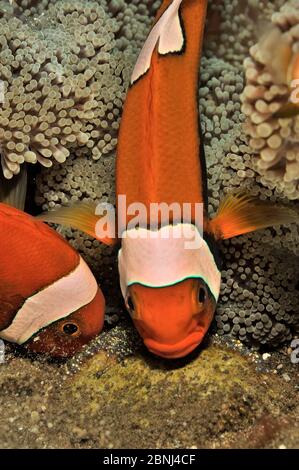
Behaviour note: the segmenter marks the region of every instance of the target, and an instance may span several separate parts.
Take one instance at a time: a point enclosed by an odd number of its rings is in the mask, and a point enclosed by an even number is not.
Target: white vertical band
[[[164,12],[159,19],[150,32],[140,53],[133,71],[131,79],[131,85],[149,69],[153,52],[158,41],[159,41],[158,52],[161,54],[179,52],[183,49],[184,43],[184,37],[179,16],[179,7],[183,0],[174,0]]]
[[[221,276],[209,247],[206,242],[201,236],[197,227],[192,224],[166,225],[155,232],[145,228],[131,229],[127,230],[122,239],[122,247],[118,256],[121,290],[125,299],[128,286],[137,282],[145,286],[156,287],[163,287],[175,284],[185,279],[194,277],[203,279],[209,288],[216,301],[219,297]]]

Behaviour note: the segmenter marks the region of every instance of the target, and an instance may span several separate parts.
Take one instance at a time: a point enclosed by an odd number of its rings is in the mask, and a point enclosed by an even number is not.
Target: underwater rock
[[[296,382],[296,365],[286,366],[292,380],[288,383],[280,376],[265,370],[253,356],[241,354],[226,347],[210,344],[199,356],[170,363],[154,357],[144,351],[119,361],[114,357],[109,357],[102,351],[85,360],[75,373],[68,373],[68,366],[35,361],[19,357],[9,359],[1,366],[0,389],[1,424],[0,431],[1,447],[60,448],[165,448],[262,447],[277,446],[295,447],[299,445],[298,424],[295,419],[297,396],[294,386]]]

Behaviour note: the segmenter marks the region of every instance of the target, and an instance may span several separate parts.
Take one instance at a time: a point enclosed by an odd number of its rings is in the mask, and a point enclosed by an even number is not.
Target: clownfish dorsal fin
[[[21,169],[19,174],[10,179],[5,178],[0,170],[0,202],[4,203],[13,207],[20,210],[24,210],[25,206],[26,197],[27,191],[27,169],[25,165],[21,165]]]
[[[74,229],[78,229],[107,245],[112,245],[116,243],[115,230],[115,216],[113,208],[111,205],[105,206],[107,213],[103,214],[103,209],[99,213],[97,204],[89,202],[80,202],[68,207],[62,207],[56,210],[46,212],[39,215],[36,218],[48,223],[53,223],[70,227]],[[111,211],[109,214],[109,207]]]
[[[256,197],[243,192],[238,192],[229,194],[224,198],[220,204],[218,211],[214,219],[209,222],[209,231],[213,233],[216,239],[228,239],[243,234],[276,225],[292,223],[293,222],[299,222],[299,216],[295,210],[268,202],[260,200]]]

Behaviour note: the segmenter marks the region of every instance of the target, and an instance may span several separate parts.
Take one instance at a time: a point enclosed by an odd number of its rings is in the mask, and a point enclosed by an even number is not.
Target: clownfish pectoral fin
[[[83,231],[85,233],[107,245],[112,245],[116,243],[117,239],[115,233],[115,211],[113,206],[109,204],[98,204],[81,202],[68,207],[62,207],[56,210],[46,212],[37,216],[38,219],[48,222],[66,226]]]
[[[255,197],[245,193],[240,192],[227,195],[221,203],[215,218],[209,222],[209,229],[214,235],[216,239],[228,239],[243,234],[275,225],[286,224],[299,221],[299,215],[293,210],[283,206],[278,206],[271,203],[262,201]]]
[[[15,208],[20,210],[24,210],[26,198],[27,190],[27,170],[26,165],[21,165],[21,168],[19,174],[14,176],[12,179],[7,179],[0,170],[0,202],[7,204]]]

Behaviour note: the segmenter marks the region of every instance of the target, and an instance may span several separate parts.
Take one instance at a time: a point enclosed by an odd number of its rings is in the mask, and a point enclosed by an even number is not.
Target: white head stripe
[[[96,281],[85,261],[80,256],[80,262],[74,271],[27,299],[16,315],[10,326],[0,332],[0,337],[9,341],[21,344],[25,342],[41,329],[58,320],[66,317],[75,311],[91,302],[97,293],[98,286]]]
[[[124,299],[126,297],[127,287],[134,283],[139,283],[143,285],[154,287],[161,287],[175,284],[185,279],[194,277],[201,278],[205,281],[217,302],[220,290],[221,275],[217,267],[213,256],[207,244],[193,224],[178,224],[174,226],[168,225],[156,231],[151,231],[145,228],[131,229],[125,232],[125,236],[122,240],[122,246],[118,258],[121,288]]]
[[[150,68],[151,58],[155,47],[159,39],[158,53],[165,54],[175,52],[180,52],[184,45],[184,37],[179,17],[179,8],[182,0],[173,0],[173,1],[159,19],[152,29],[141,51],[134,68],[131,79],[131,85]]]

